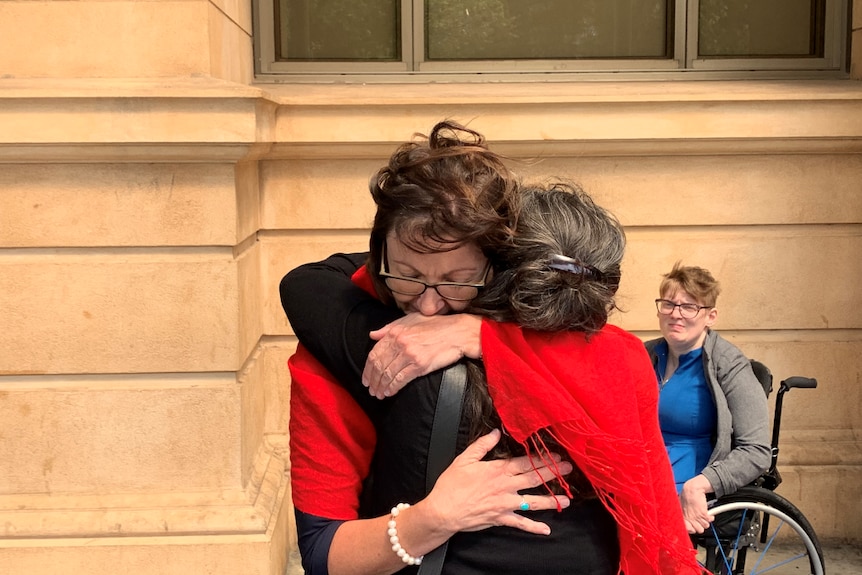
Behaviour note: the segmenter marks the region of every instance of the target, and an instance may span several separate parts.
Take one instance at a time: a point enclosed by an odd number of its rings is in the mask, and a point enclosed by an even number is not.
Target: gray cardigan
[[[771,457],[768,405],[763,388],[755,376],[748,360],[739,349],[712,330],[708,330],[702,353],[705,374],[717,409],[717,428],[713,438],[714,448],[706,468],[701,472],[709,481],[718,497],[735,492],[739,488],[752,482],[769,468]],[[661,338],[644,342],[655,368],[658,358],[654,350],[657,344],[664,340]]]

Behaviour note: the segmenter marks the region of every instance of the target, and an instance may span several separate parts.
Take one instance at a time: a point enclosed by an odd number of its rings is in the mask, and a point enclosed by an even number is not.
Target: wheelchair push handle
[[[809,378],[800,376],[793,376],[781,382],[782,386],[788,389],[797,388],[812,389],[817,387],[817,380],[813,378]]]

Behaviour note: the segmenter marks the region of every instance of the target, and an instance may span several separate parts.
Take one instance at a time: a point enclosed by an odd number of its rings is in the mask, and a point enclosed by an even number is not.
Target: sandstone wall
[[[645,338],[656,335],[653,301],[660,274],[679,259],[711,268],[724,284],[718,328],[752,356],[768,364],[779,379],[798,374],[818,377],[820,388],[790,393],[785,413],[780,490],[802,508],[822,537],[862,540],[862,447],[859,440],[862,243],[862,86],[856,81],[637,82],[338,85],[255,85],[252,78],[251,5],[245,1],[0,2],[0,79],[0,462],[0,572],[33,575],[76,572],[177,575],[297,573],[287,459],[289,377],[285,364],[296,343],[278,302],[277,283],[286,270],[336,251],[363,250],[372,212],[366,180],[400,142],[446,117],[470,123],[513,160],[526,180],[556,176],[575,179],[621,218],[629,233],[620,313],[613,321]],[[862,1],[854,0],[852,76],[859,77]]]

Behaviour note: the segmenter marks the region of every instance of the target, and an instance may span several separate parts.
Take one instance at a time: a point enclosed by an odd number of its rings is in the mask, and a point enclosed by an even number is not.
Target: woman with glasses
[[[712,520],[707,513],[707,499],[732,493],[755,480],[770,466],[768,407],[765,394],[747,359],[739,349],[711,329],[719,315],[715,304],[721,287],[708,270],[698,267],[677,264],[665,276],[659,287],[660,298],[655,300],[662,338],[646,342],[660,388],[659,415],[663,437],[670,458],[688,532],[702,534]]]
[[[618,223],[584,194],[570,189],[522,191],[501,202],[476,193],[488,179],[462,167],[484,148],[457,139],[441,141],[437,126],[426,145],[404,146],[371,182],[377,209],[368,257],[343,254],[293,270],[281,282],[282,303],[301,343],[338,379],[374,425],[375,460],[355,474],[368,477],[355,517],[308,513],[310,506],[294,495],[304,567],[310,573],[393,573],[449,540],[443,572],[462,574],[497,573],[699,573],[685,531],[655,415],[656,392],[644,347],[634,336],[606,325],[618,284],[625,237]],[[459,455],[425,496],[425,469],[442,367],[466,357],[469,378],[458,433]],[[373,342],[367,334],[386,325],[375,336],[408,363],[387,362],[380,370],[389,385],[369,393],[361,379]],[[296,426],[297,398],[309,392],[294,364],[291,427],[292,462],[305,430]],[[514,323],[498,323],[464,311]],[[329,460],[317,449],[318,465]],[[381,536],[389,528],[394,541]],[[489,375],[482,370],[483,353]],[[387,351],[375,348],[380,359]]]
[[[537,510],[567,508],[569,498],[540,492],[526,500],[518,492],[541,485],[556,473],[570,473],[571,464],[553,456],[546,465],[523,456],[486,462],[481,460],[499,441],[500,431],[487,432],[468,445],[459,442],[460,456],[437,482],[435,497],[406,511],[399,503],[417,503],[425,494],[425,469],[431,425],[440,384],[439,373],[419,394],[401,399],[412,404],[402,408],[370,396],[352,370],[359,360],[346,352],[366,353],[371,344],[367,329],[356,330],[353,319],[344,320],[344,311],[357,313],[371,304],[382,305],[380,326],[409,312],[469,319],[478,327],[479,320],[460,315],[490,275],[490,255],[507,235],[518,182],[499,156],[488,149],[481,134],[450,122],[440,122],[428,136],[402,145],[372,179],[370,189],[377,207],[368,254],[337,254],[320,263],[304,265],[285,276],[280,285],[282,303],[301,344],[289,363],[292,378],[290,432],[291,484],[302,564],[307,575],[412,571],[424,553],[446,541],[454,533],[504,525],[524,533],[545,534],[551,529],[544,523],[513,512],[523,504]],[[400,439],[411,453],[379,450],[378,439]],[[457,356],[479,357],[478,334],[472,348],[460,344]],[[396,536],[405,542],[395,552]],[[343,387],[336,379],[358,384]]]

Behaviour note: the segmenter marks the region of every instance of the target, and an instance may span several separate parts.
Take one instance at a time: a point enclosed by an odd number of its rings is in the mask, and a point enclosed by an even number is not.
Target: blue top
[[[664,340],[655,347],[657,356],[656,373],[660,386],[659,407],[659,423],[672,467],[678,493],[686,481],[699,474],[707,465],[713,449],[713,437],[717,424],[716,406],[706,380],[702,358],[703,349],[699,348],[680,356],[678,368],[666,383],[661,384],[668,360],[668,345]]]

